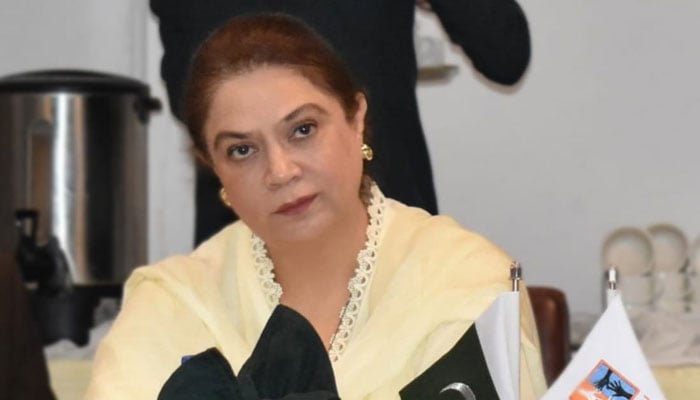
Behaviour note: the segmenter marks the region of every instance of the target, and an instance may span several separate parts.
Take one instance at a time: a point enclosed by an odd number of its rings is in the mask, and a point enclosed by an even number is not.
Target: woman
[[[181,358],[215,346],[236,373],[245,365],[277,303],[296,310],[307,319],[328,351],[341,399],[396,399],[399,391],[449,351],[483,310],[501,293],[508,290],[509,257],[484,239],[464,230],[448,217],[436,217],[384,197],[364,172],[363,163],[371,162],[372,152],[366,142],[367,99],[331,48],[302,22],[278,14],[235,18],[207,39],[194,58],[186,100],[185,119],[198,156],[212,167],[222,184],[221,199],[240,215],[241,221],[228,226],[188,256],[175,257],[136,271],[126,284],[124,307],[98,352],[88,398],[153,398],[181,363]],[[529,303],[525,300],[523,334],[523,398],[536,398],[545,388]]]
[[[333,44],[369,93],[371,106],[368,111],[376,137],[372,144],[376,154],[373,162],[373,177],[379,182],[384,193],[406,204],[423,208],[433,214],[438,213],[429,154],[419,116],[416,95],[417,62],[413,44],[415,4],[426,5],[428,1],[391,0],[316,1],[312,0],[237,0],[215,1],[181,0],[150,0],[151,11],[157,16],[163,48],[161,75],[167,87],[171,108],[178,119],[183,120],[182,107],[189,63],[198,46],[213,29],[232,17],[247,13],[268,12],[282,12],[294,15],[307,23]],[[516,0],[431,0],[429,5],[453,44],[459,47],[479,76],[499,85],[514,85],[525,72],[530,56],[530,41],[526,16]],[[217,202],[218,179],[205,168],[198,168],[195,185],[195,241],[200,243],[232,221],[235,216]]]

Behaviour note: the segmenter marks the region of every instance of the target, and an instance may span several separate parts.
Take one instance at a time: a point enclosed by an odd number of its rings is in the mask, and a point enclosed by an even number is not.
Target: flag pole
[[[516,292],[517,302],[517,306],[515,312],[515,321],[511,324],[512,328],[511,337],[515,339],[514,342],[513,357],[511,357],[511,371],[513,371],[513,379],[514,391],[516,395],[516,399],[520,398],[520,345],[520,282],[522,279],[522,269],[521,264],[515,260],[510,264],[510,276],[512,287],[512,292]]]
[[[512,291],[516,292],[520,292],[520,281],[522,278],[522,268],[519,262],[514,260],[511,264],[510,269],[510,277],[512,284]]]
[[[606,302],[607,302],[606,306],[609,306],[615,297],[618,293],[617,288],[617,270],[616,266],[611,264],[608,268],[606,272],[606,281],[607,285],[606,290]]]

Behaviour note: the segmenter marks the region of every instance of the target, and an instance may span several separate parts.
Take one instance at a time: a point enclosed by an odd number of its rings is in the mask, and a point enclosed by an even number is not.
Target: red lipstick
[[[274,211],[275,214],[291,216],[292,215],[297,215],[303,213],[309,207],[316,197],[316,194],[311,194],[313,195],[303,196],[292,201],[282,204],[278,209]]]

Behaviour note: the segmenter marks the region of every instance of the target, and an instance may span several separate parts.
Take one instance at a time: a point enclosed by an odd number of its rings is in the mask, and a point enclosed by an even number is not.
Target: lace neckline
[[[362,304],[370,285],[371,279],[374,273],[380,234],[382,229],[385,211],[385,198],[376,185],[372,183],[371,196],[367,209],[369,221],[366,232],[366,239],[364,248],[358,252],[354,276],[349,280],[348,285],[349,296],[347,304],[340,311],[340,320],[339,325],[331,340],[329,348],[329,358],[335,363],[343,353],[350,338],[360,313]],[[256,235],[252,234],[251,242],[254,264],[260,284],[266,300],[270,307],[276,306],[279,302],[283,292],[281,285],[275,279],[273,260],[269,258],[264,241]]]

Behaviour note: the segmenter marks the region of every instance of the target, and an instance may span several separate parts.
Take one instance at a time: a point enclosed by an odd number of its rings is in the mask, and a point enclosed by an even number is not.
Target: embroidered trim
[[[368,209],[369,223],[367,229],[365,247],[357,254],[357,266],[355,270],[355,274],[348,283],[349,298],[347,304],[341,311],[339,327],[331,340],[329,351],[329,357],[333,362],[337,361],[347,345],[360,312],[361,307],[375,268],[377,249],[379,245],[379,239],[383,223],[383,218],[385,211],[385,198],[374,184],[371,189],[372,195]]]
[[[369,220],[367,229],[365,247],[357,254],[357,265],[354,275],[348,283],[349,298],[347,303],[340,312],[340,322],[337,330],[331,339],[329,350],[329,358],[335,363],[344,351],[349,340],[360,312],[361,306],[374,273],[379,239],[382,230],[386,204],[385,198],[376,185],[372,183],[370,203],[367,208]],[[278,304],[283,292],[281,285],[275,280],[274,265],[269,257],[263,240],[253,233],[251,242],[255,268],[265,297],[269,305],[273,307]]]
[[[283,292],[280,284],[275,279],[273,262],[269,257],[263,240],[256,235],[252,233],[251,245],[252,243],[252,251],[254,259],[254,265],[266,300],[269,306],[273,307],[278,304]]]

